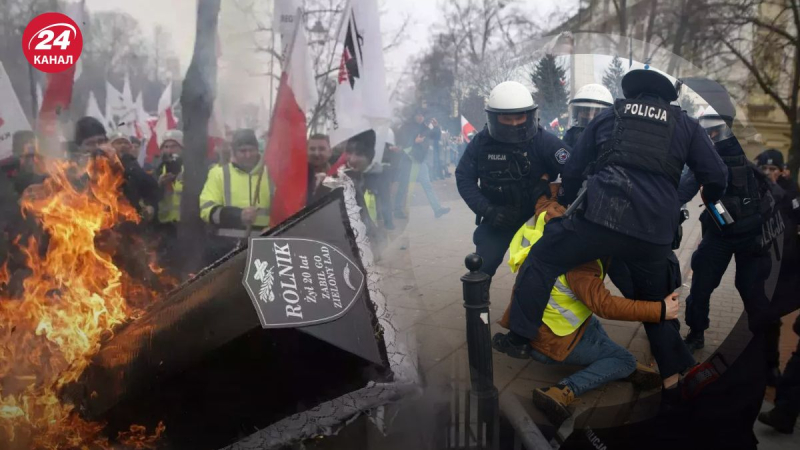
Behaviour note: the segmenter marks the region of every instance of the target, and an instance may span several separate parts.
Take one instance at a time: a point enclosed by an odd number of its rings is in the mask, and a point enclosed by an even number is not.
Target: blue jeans
[[[431,184],[428,166],[424,162],[419,164],[419,169],[417,179],[417,181],[421,186],[426,195],[430,205],[435,213],[442,209]]]
[[[569,386],[577,397],[611,381],[625,378],[636,370],[636,359],[628,350],[611,340],[596,317],[590,316],[585,332],[580,341],[564,361],[556,361],[534,350],[531,354],[533,359],[545,364],[572,365],[588,366],[587,367],[563,379],[560,383]]]

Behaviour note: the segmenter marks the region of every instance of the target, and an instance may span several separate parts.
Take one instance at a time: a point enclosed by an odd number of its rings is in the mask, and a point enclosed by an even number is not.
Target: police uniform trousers
[[[680,270],[670,244],[654,244],[625,235],[588,221],[578,215],[570,218],[559,218],[551,220],[545,228],[542,238],[533,246],[517,277],[514,289],[510,318],[511,331],[530,339],[534,339],[542,322],[542,315],[557,277],[582,264],[599,258],[612,257],[611,269],[617,261],[624,261],[625,268],[630,274],[632,292],[623,293],[626,297],[640,300],[661,302],[680,285]],[[652,351],[663,379],[694,366],[695,361],[684,344],[679,333],[680,324],[677,319],[654,324],[645,324]]]
[[[488,223],[482,223],[478,225],[473,235],[473,242],[476,247],[476,253],[482,257],[483,262],[480,271],[490,276],[494,276],[497,270],[504,260],[505,255],[514,236],[519,229],[529,219],[534,216],[535,210],[525,212],[520,216],[525,219],[512,230],[500,229],[493,227]]]
[[[760,235],[746,234],[739,236],[721,236],[711,231],[704,235],[698,248],[693,255],[691,264],[693,272],[692,286],[686,302],[686,323],[692,330],[699,331],[706,330],[709,326],[709,314],[710,298],[713,292],[719,285],[732,257],[736,260],[735,286],[741,297],[753,329],[755,318],[761,319],[769,306],[769,301],[765,292],[765,282],[770,272],[771,258],[768,249],[762,249]]]

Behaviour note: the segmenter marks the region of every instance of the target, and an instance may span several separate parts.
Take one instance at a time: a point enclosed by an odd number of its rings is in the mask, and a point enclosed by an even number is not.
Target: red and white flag
[[[296,20],[297,25],[293,33],[291,47],[288,52],[288,64],[284,66],[273,111],[268,140],[264,156],[270,179],[275,187],[275,194],[271,200],[271,227],[279,224],[304,207],[307,199],[308,170],[306,128],[306,113],[316,104],[317,95],[308,45],[301,20]]]
[[[555,118],[549,125],[551,129],[551,130],[555,130],[558,128],[559,124],[558,118]]]
[[[467,121],[467,120],[462,114],[461,119],[461,127],[462,135],[465,141],[466,142],[470,142],[470,137],[468,136],[472,133],[476,133],[477,131],[471,123]]]
[[[12,139],[15,132],[22,130],[30,130],[30,126],[16,95],[14,91],[10,80],[1,62],[0,65],[0,160],[6,159],[12,155]]]
[[[158,118],[155,125],[151,127],[151,133],[147,147],[145,160],[149,163],[160,154],[160,140],[159,136],[163,136],[169,130],[177,128],[177,123],[174,116],[172,106],[172,82],[168,81],[167,85],[159,100],[157,114]]]
[[[73,87],[78,63],[66,70],[48,75],[48,82],[44,93],[38,118],[37,128],[40,135],[46,141],[51,141],[51,144],[56,144],[55,139],[60,139],[59,118],[66,115],[71,103]],[[83,29],[83,2],[67,4],[64,11],[79,27]],[[52,149],[57,151],[60,149]]]

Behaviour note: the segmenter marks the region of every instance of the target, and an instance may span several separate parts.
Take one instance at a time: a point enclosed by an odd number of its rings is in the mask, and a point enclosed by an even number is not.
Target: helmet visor
[[[536,135],[538,128],[538,108],[527,111],[501,114],[497,112],[487,111],[488,119],[488,130],[492,138],[498,141],[506,143],[522,143],[530,140]]]
[[[704,128],[713,142],[716,143],[733,137],[733,133],[731,129],[722,119],[715,117],[706,118],[702,117],[699,120],[700,125]]]
[[[570,117],[569,126],[570,128],[577,127],[584,128],[598,115],[604,110],[608,108],[608,106],[603,106],[596,103],[589,103],[582,102],[578,103],[569,104],[569,111]]]

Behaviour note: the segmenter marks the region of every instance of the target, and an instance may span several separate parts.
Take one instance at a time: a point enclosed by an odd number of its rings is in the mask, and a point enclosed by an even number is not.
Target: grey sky
[[[128,13],[139,21],[145,34],[152,35],[154,26],[160,24],[171,31],[174,49],[180,58],[183,69],[187,67],[193,50],[196,0],[86,0],[87,8],[91,11],[120,10]],[[382,17],[382,30],[387,34],[397,30],[406,16],[411,18],[404,42],[386,57],[387,75],[390,80],[396,80],[407,65],[408,59],[429,46],[430,37],[439,19],[439,4],[445,0],[378,0],[384,13]],[[526,10],[531,14],[542,18],[547,17],[559,6],[576,2],[576,0],[528,0],[523,2]],[[223,0],[223,8],[236,0]]]

